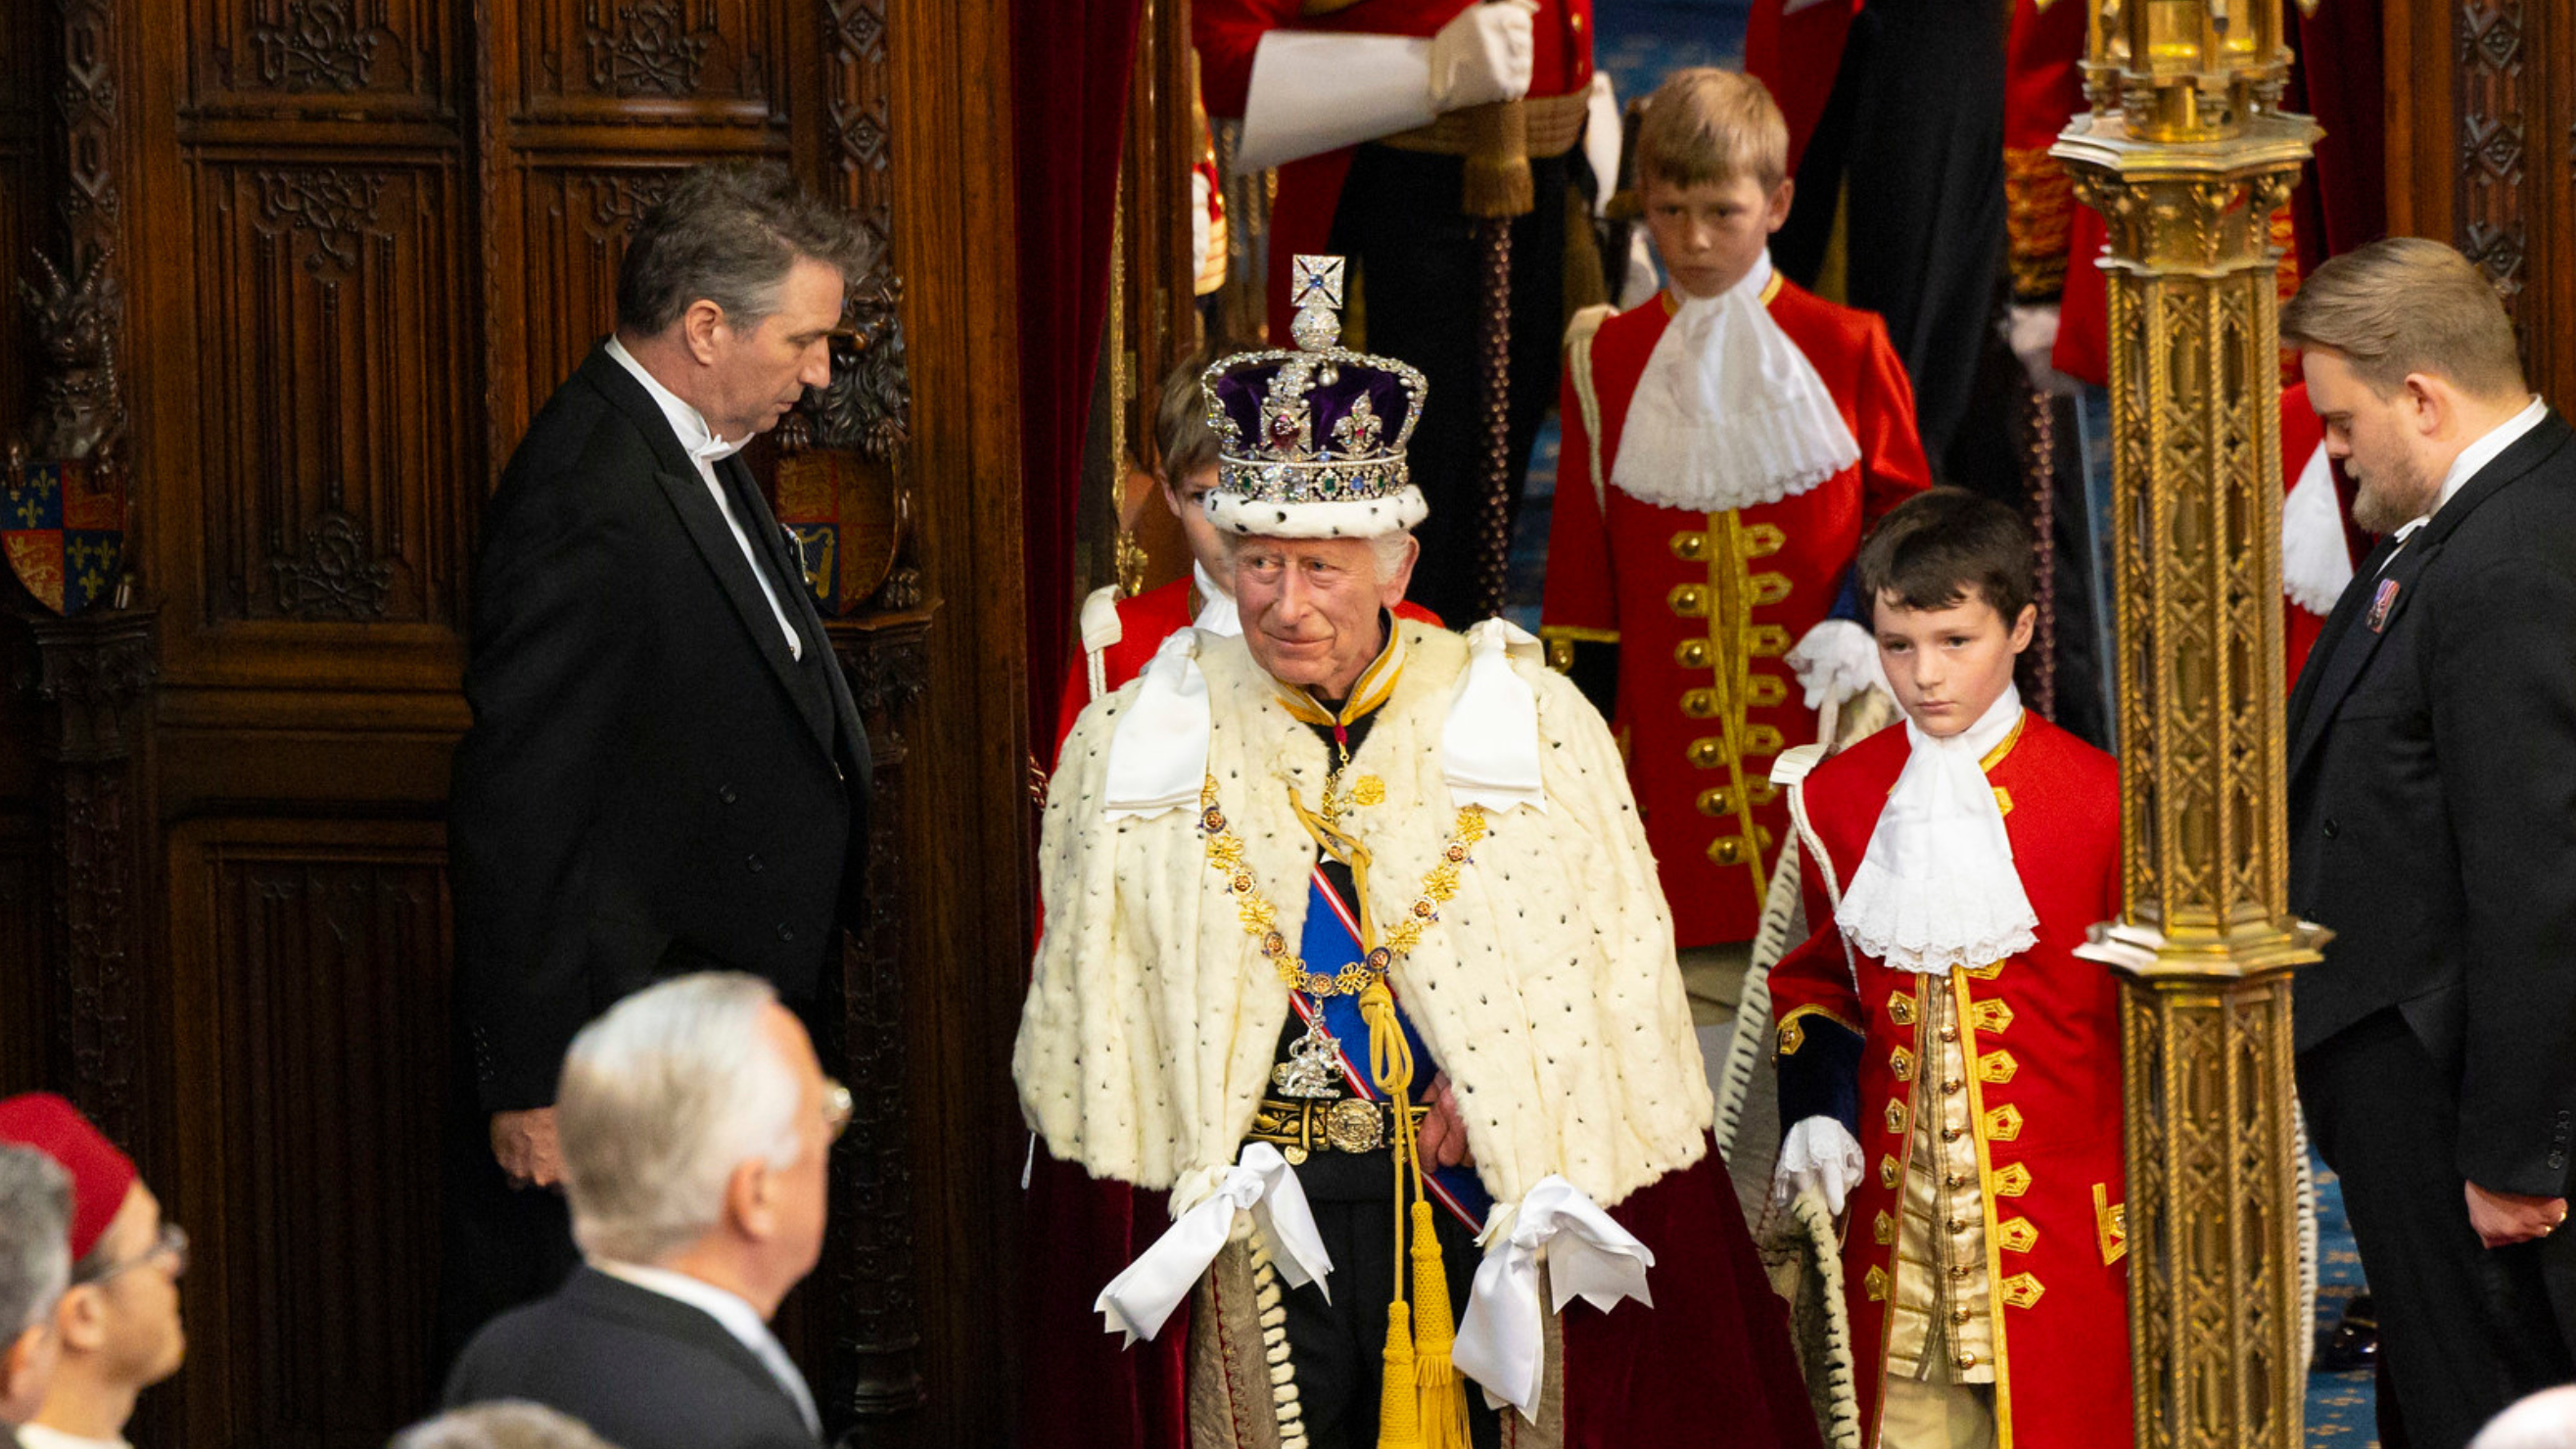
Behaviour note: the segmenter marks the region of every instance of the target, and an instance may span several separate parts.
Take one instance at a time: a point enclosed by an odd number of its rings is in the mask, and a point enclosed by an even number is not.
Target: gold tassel
[[[1475,218],[1510,218],[1531,213],[1535,206],[1534,178],[1527,157],[1527,125],[1523,103],[1501,102],[1474,108],[1467,113],[1469,139],[1463,167],[1461,206],[1462,214]]]
[[[1407,1306],[1399,1297],[1390,1307],[1384,1355],[1378,1449],[1426,1449],[1419,1416],[1416,1387],[1417,1368]]]
[[[1465,1387],[1450,1359],[1455,1330],[1443,1257],[1436,1237],[1433,1206],[1425,1197],[1412,1204],[1412,1258],[1415,1313],[1414,1380],[1419,1392],[1422,1442],[1426,1449],[1471,1449]]]

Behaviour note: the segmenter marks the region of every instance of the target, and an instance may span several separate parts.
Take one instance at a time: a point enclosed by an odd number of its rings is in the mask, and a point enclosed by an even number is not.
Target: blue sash
[[[1354,1095],[1377,1101],[1386,1097],[1369,1073],[1374,1037],[1355,996],[1341,993],[1314,999],[1298,992],[1293,999],[1300,1014],[1319,1010],[1326,1030],[1339,1042],[1345,1088]],[[1310,971],[1335,971],[1364,957],[1360,941],[1345,917],[1352,914],[1331,889],[1321,869],[1310,872],[1310,898],[1300,948]],[[1443,1205],[1472,1231],[1481,1231],[1493,1201],[1471,1166],[1430,1169],[1426,1163],[1427,1186],[1434,1201]],[[1399,1001],[1396,1017],[1414,1058],[1413,1090],[1417,1100],[1440,1069]]]

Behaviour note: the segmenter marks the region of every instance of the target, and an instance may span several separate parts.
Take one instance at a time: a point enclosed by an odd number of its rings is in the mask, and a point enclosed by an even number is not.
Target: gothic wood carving
[[[833,1181],[835,1229],[845,1240],[835,1260],[836,1332],[825,1380],[842,1407],[863,1421],[912,1412],[924,1401],[914,1261],[905,998],[907,968],[903,823],[907,817],[907,732],[927,681],[926,612],[831,623],[830,627],[857,705],[866,721],[874,763],[866,928],[845,949],[842,1056],[854,1097],[852,1122],[840,1145]]]
[[[32,255],[38,276],[19,280],[18,291],[33,320],[44,363],[31,416],[17,441],[25,456],[38,460],[113,458],[126,423],[117,378],[114,339],[123,315],[123,298],[110,264],[115,248],[102,243],[86,266],[68,273],[40,251]]]
[[[2525,57],[2523,0],[2463,0],[2457,16],[2458,157],[2457,238],[2462,251],[2484,271],[2521,330],[2526,330],[2525,255],[2528,239],[2525,197],[2526,109],[2536,98],[2531,94]]]
[[[51,867],[48,941],[56,1050],[67,1071],[66,1088],[112,1138],[125,1142],[146,1142],[143,1031],[147,986],[137,959],[150,918],[145,901],[145,840],[154,813],[137,764],[156,669],[156,621],[151,611],[94,611],[70,620],[29,612],[35,649],[17,684],[38,705],[49,784],[47,807]]]
[[[783,100],[789,90],[783,24],[794,0],[521,0],[518,108],[521,118],[642,124],[764,126],[783,121]]]

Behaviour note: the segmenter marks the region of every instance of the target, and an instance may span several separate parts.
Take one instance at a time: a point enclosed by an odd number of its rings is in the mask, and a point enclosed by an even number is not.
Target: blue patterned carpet
[[[2366,1370],[2340,1374],[2314,1373],[2309,1380],[2305,1414],[2307,1444],[2313,1449],[2376,1449],[2373,1375]],[[2321,1162],[2312,1162],[2317,1184],[2320,1246],[2318,1324],[2329,1329],[2338,1321],[2344,1305],[2362,1286],[2362,1272],[2335,1176]]]

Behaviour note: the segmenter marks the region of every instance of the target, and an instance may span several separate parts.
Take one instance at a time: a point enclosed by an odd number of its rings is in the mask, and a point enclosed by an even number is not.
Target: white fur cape
[[[1399,998],[1453,1084],[1484,1185],[1506,1205],[1550,1173],[1561,1173],[1605,1207],[1703,1154],[1713,1107],[1675,958],[1671,922],[1617,750],[1601,718],[1565,679],[1528,660],[1513,660],[1536,694],[1547,813],[1518,808],[1493,815],[1454,896],[1392,975]],[[1013,1069],[1026,1117],[1054,1155],[1100,1176],[1188,1194],[1234,1158],[1266,1085],[1289,996],[1238,917],[1238,900],[1209,865],[1196,809],[1107,822],[1101,807],[1109,743],[1134,683],[1088,706],[1067,742],[1046,806],[1041,863],[1046,924],[1016,1044]],[[1220,807],[1287,941],[1299,941],[1316,847],[1288,806],[1291,788],[1314,807],[1329,764],[1324,742],[1285,712],[1241,639],[1202,634],[1198,648],[1212,713],[1208,766]],[[1461,636],[1408,621],[1405,673],[1352,761],[1352,774],[1383,779],[1384,802],[1355,809],[1354,832],[1373,855],[1367,879],[1375,919],[1390,925],[1410,907],[1457,825],[1438,749],[1468,654]]]

